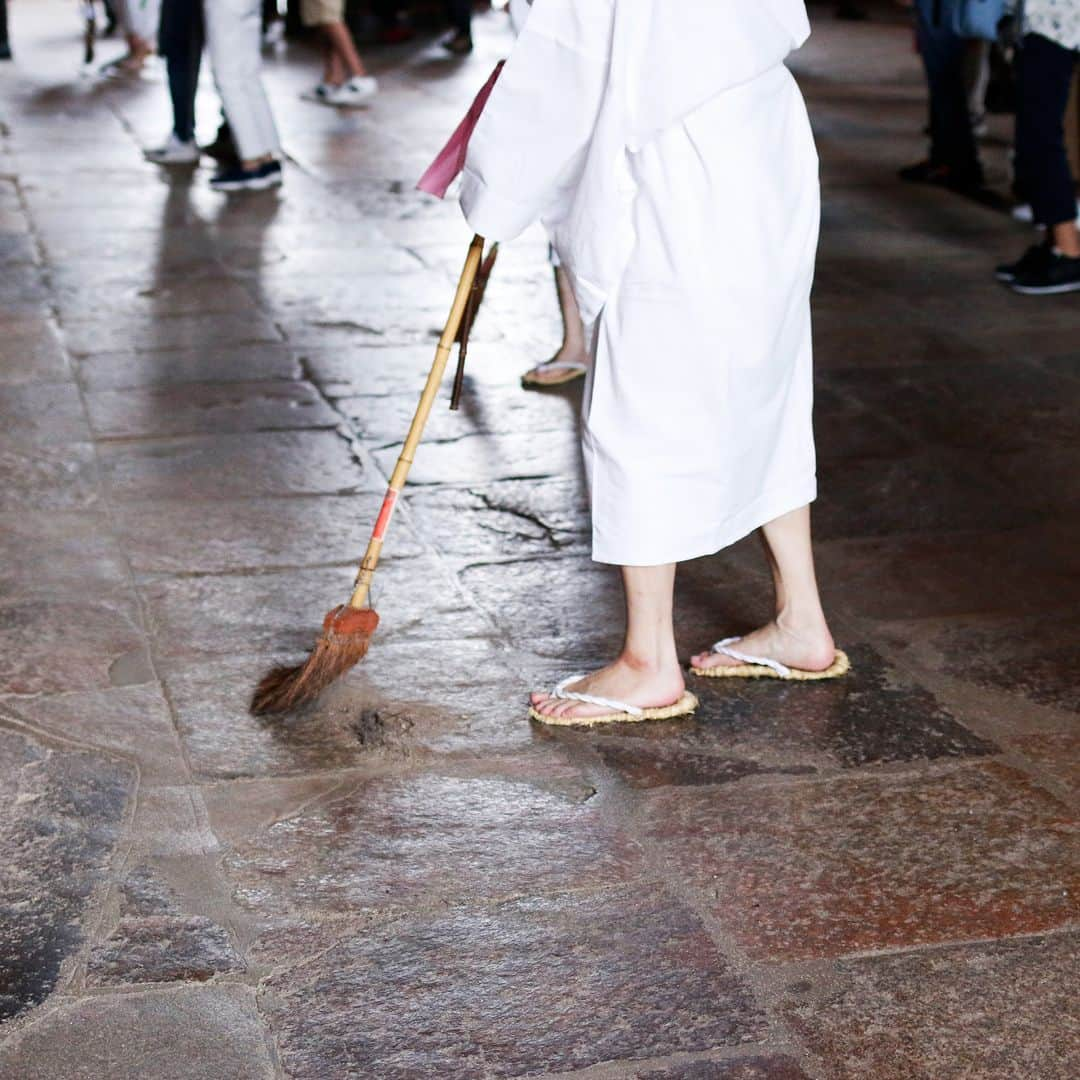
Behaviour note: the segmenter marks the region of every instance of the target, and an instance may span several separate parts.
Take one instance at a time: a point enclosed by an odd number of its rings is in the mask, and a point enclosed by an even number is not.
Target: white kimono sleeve
[[[606,86],[610,58],[613,12],[612,0],[537,0],[471,138],[464,171],[461,206],[472,229],[490,240],[512,240],[572,192],[582,168]]]

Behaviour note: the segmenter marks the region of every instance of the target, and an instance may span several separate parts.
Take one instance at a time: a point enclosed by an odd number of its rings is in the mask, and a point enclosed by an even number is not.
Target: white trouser
[[[115,5],[118,22],[125,33],[132,34],[152,43],[157,40],[161,8],[161,0],[119,0]]]
[[[239,155],[245,161],[280,152],[280,143],[270,104],[261,81],[261,0],[207,0],[204,6],[207,43],[214,77]]]

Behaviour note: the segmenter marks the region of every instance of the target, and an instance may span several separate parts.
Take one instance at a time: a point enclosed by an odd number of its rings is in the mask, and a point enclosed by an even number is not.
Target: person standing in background
[[[454,33],[444,41],[443,47],[452,54],[462,56],[467,55],[473,51],[473,44],[471,28],[473,10],[473,0],[447,0],[447,10]]]
[[[1077,229],[1076,186],[1069,167],[1065,141],[1064,120],[1080,43],[1080,0],[1026,0],[1022,45],[1017,50],[1017,101],[1015,147],[1016,185],[1023,198],[1031,203],[1035,224],[1045,226],[1045,242],[1030,248],[1017,262],[997,267],[996,277],[1017,292],[1034,295],[1080,291],[1080,233]]]
[[[140,73],[148,57],[152,55],[159,24],[161,7],[160,0],[117,0],[117,15],[124,32],[129,52],[124,56],[103,66],[102,74],[113,76],[134,76]]]
[[[201,156],[195,140],[195,102],[205,38],[202,0],[163,0],[159,33],[159,51],[166,61],[169,87],[174,119],[172,131],[162,146],[143,152],[147,160],[160,165],[196,164]]]
[[[909,182],[935,184],[966,193],[980,190],[985,185],[972,125],[965,72],[966,42],[953,31],[950,16],[950,0],[915,0],[916,32],[919,51],[925,68],[930,100],[930,149],[928,159],[899,170],[900,178]]]
[[[314,87],[301,95],[304,99],[328,106],[349,108],[363,106],[379,91],[376,79],[368,74],[356,48],[352,35],[344,20],[344,0],[301,0],[301,19],[305,26],[318,27],[324,39],[324,66],[322,80]]]
[[[280,143],[272,111],[261,78],[261,39],[262,31],[261,0],[209,0],[204,9],[206,35],[212,69],[240,161],[223,165],[210,181],[212,188],[223,191],[263,190],[281,184]]]

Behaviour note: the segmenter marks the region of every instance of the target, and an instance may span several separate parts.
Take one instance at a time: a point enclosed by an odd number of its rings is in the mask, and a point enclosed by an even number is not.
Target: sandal
[[[575,361],[562,361],[550,360],[525,373],[521,378],[522,386],[528,388],[549,388],[564,385],[584,377],[587,373],[587,364]],[[541,379],[535,374],[541,370],[562,372],[553,378],[547,379]]]
[[[709,651],[714,654],[721,654],[742,662],[733,666],[718,666],[706,669],[690,666],[691,673],[700,677],[715,678],[773,678],[796,681],[813,681],[840,677],[850,670],[850,658],[841,650],[837,650],[832,664],[822,671],[811,671],[789,667],[769,658],[751,656],[730,647],[740,641],[741,637],[731,637],[715,643]]]
[[[610,723],[621,723],[669,719],[689,715],[695,711],[699,703],[695,695],[686,690],[677,701],[667,706],[655,708],[642,708],[602,697],[569,691],[567,686],[584,678],[584,675],[573,675],[561,681],[553,690],[551,696],[558,699],[579,702],[611,709],[610,713],[592,717],[550,716],[542,714],[534,707],[530,707],[528,717],[541,723],[557,726],[592,726]]]

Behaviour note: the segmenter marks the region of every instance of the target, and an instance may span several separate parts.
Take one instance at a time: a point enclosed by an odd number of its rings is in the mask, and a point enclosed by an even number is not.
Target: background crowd
[[[128,52],[105,66],[101,73],[120,78],[136,76],[155,52],[164,58],[173,113],[172,130],[162,144],[146,150],[147,159],[164,166],[196,164],[204,154],[218,161],[210,186],[226,192],[263,190],[282,184],[282,152],[272,106],[259,75],[264,54],[282,47],[286,33],[318,35],[324,52],[321,74],[302,96],[312,103],[337,109],[365,108],[378,93],[378,81],[368,72],[357,46],[353,27],[364,26],[365,40],[392,45],[408,39],[435,17],[449,28],[442,45],[452,57],[471,53],[473,0],[151,0],[103,0],[100,22],[103,34],[122,33]],[[986,135],[986,111],[1015,113],[1012,189],[1015,217],[1032,222],[1043,234],[1020,258],[996,267],[997,280],[1020,293],[1040,295],[1080,290],[1080,233],[1077,229],[1077,194],[1066,145],[1065,121],[1080,50],[1080,0],[895,0],[913,9],[914,37],[927,75],[929,152],[926,158],[900,171],[902,180],[938,186],[977,198],[987,194],[978,141]],[[195,141],[195,100],[203,52],[207,52],[222,105],[222,123],[216,140],[201,147]],[[873,17],[874,6],[844,0],[829,5],[836,17],[855,20]],[[11,59],[7,14],[8,0],[0,0],[0,59]]]

